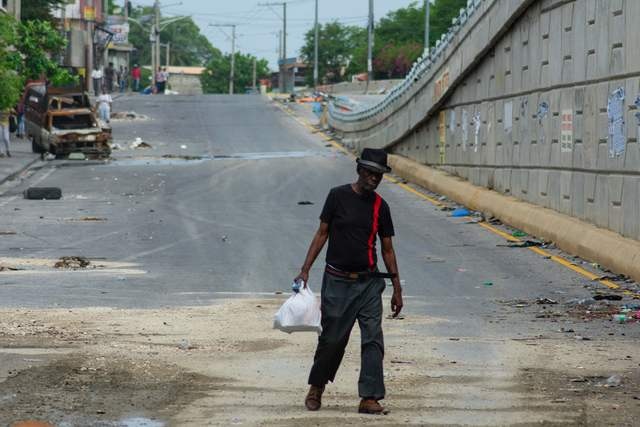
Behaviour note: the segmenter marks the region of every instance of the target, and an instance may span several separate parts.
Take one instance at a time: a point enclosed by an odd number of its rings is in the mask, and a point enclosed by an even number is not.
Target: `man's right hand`
[[[302,280],[304,284],[304,288],[308,287],[307,286],[309,276],[309,272],[307,271],[301,271],[299,275],[293,280],[296,281]]]

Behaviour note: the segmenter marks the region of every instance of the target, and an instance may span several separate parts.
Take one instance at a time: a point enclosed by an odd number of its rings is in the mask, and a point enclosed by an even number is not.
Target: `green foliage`
[[[52,22],[54,21],[51,11],[65,3],[65,0],[22,0],[21,5],[21,17],[22,21],[27,21],[38,20]]]
[[[27,79],[38,79],[44,76],[50,81],[52,85],[62,85],[74,82],[75,80],[67,71],[59,67],[57,63],[51,59],[63,51],[66,45],[66,39],[61,36],[58,32],[54,30],[50,23],[46,21],[39,21],[35,20],[21,23],[17,28],[17,39],[15,46],[23,57],[23,60],[18,68],[20,74]]]
[[[409,70],[412,64],[421,54],[423,50],[425,29],[425,11],[423,2],[414,1],[408,6],[390,12],[376,24],[374,38],[374,77],[379,78],[403,78]],[[367,29],[359,27],[350,27],[337,23],[328,24],[339,28],[327,28],[321,25],[319,56],[320,54],[320,76],[330,76],[327,82],[336,82],[355,74],[367,72]],[[430,12],[430,24],[429,39],[431,47],[451,25],[452,18],[458,16],[460,8],[466,6],[466,0],[432,0]],[[305,44],[301,51],[303,58],[310,66],[313,62],[314,32],[313,27],[305,36]],[[342,78],[337,71],[346,65],[346,73]]]
[[[319,76],[321,83],[333,83],[343,81],[346,77],[346,72],[352,62],[356,58],[355,54],[366,48],[366,29],[355,26],[347,26],[336,21],[319,26],[319,52],[318,62]],[[314,60],[315,31],[312,27],[305,35],[305,43],[300,52],[304,61],[312,67]],[[313,73],[307,73],[307,84],[313,83]],[[366,63],[366,52],[365,54],[365,65]]]
[[[212,58],[220,53],[201,32],[199,28],[191,18],[187,18],[167,25],[162,31],[160,37],[161,43],[170,43],[170,57],[171,65],[184,66],[203,66]],[[153,7],[138,7],[132,10],[131,18],[141,22],[142,26],[134,22],[130,22],[129,42],[136,48],[136,52],[132,58],[133,63],[146,64],[151,64],[151,44],[149,40],[149,34],[151,27],[153,11]],[[161,63],[166,64],[166,51],[163,47],[161,51]]]
[[[0,110],[12,107],[16,104],[20,96],[23,80],[16,71],[21,59],[18,52],[13,47],[17,39],[17,22],[8,15],[0,14]]]
[[[230,67],[231,55],[225,55],[217,54],[206,64],[206,69],[201,77],[201,81],[204,93],[213,94],[221,94],[228,93],[229,89]],[[247,54],[236,53],[235,58],[235,66],[234,93],[240,94],[245,92],[246,88],[251,88],[253,81],[253,64],[254,56]],[[263,59],[257,59],[256,64],[256,71],[257,79],[268,78],[270,74],[267,60]]]

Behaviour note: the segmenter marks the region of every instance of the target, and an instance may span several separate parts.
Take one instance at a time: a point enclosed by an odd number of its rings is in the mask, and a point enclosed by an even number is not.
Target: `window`
[[[8,0],[0,0],[0,10],[6,11],[8,6]]]

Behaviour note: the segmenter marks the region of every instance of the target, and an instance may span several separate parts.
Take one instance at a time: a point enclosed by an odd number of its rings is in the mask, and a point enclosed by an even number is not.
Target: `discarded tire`
[[[44,200],[42,199],[51,200],[56,200],[62,198],[62,193],[60,188],[54,187],[31,187],[24,191],[24,198],[32,200]]]

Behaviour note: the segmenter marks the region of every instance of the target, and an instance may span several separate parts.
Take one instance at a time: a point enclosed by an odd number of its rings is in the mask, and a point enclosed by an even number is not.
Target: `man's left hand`
[[[400,313],[403,307],[402,289],[394,289],[393,294],[391,298],[391,309],[393,313],[392,317],[396,318]]]

